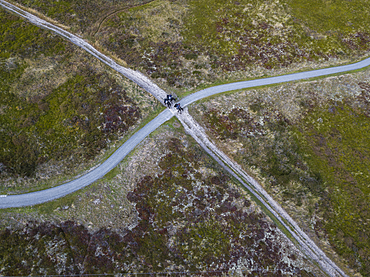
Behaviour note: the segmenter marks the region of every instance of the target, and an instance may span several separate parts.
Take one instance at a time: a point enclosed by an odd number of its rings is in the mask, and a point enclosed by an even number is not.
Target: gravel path
[[[265,207],[272,213],[274,218],[281,223],[297,242],[303,253],[304,253],[320,266],[322,270],[331,276],[347,276],[344,272],[333,263],[298,226],[294,221],[267,193],[253,178],[248,175],[235,163],[215,146],[208,138],[202,127],[188,114],[187,109],[180,115],[173,109],[167,109],[159,115],[136,133],[127,141],[102,164],[83,176],[68,183],[49,189],[26,194],[8,196],[0,195],[0,208],[5,208],[27,206],[38,204],[53,200],[64,196],[83,188],[101,178],[112,169],[138,144],[153,131],[176,114],[186,130],[212,157],[238,180],[260,201],[261,205]],[[162,103],[167,93],[161,89],[142,73],[123,67],[110,58],[101,53],[81,38],[68,32],[17,7],[3,0],[0,0],[0,6],[28,20],[39,27],[50,30],[58,34],[79,46],[104,63],[136,83],[150,93]],[[183,107],[203,98],[223,92],[240,89],[293,81],[310,78],[345,72],[362,68],[370,65],[370,58],[353,64],[280,76],[228,84],[213,87],[202,90],[188,96],[180,101]]]

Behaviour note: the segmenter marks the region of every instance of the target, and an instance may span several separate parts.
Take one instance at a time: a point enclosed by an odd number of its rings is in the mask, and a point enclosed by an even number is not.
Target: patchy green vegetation
[[[140,0],[120,1],[105,1],[97,0],[86,2],[71,0],[56,1],[32,0],[20,0],[16,2],[36,10],[67,26],[73,26],[72,31],[80,33],[99,49],[114,57],[120,62],[145,73],[155,80],[159,85],[180,95],[203,85],[283,73],[350,62],[363,57],[369,51],[370,37],[368,13],[370,4],[366,1],[294,1],[258,1],[254,0],[228,1],[213,0],[205,2],[198,0],[186,0],[172,1],[166,0],[144,1]]]
[[[213,54],[222,57],[218,62],[225,68],[230,67],[230,70],[240,69],[244,66],[254,63],[261,64],[265,67],[276,67],[285,66],[291,63],[309,60],[327,59],[331,57],[340,57],[345,54],[349,54],[356,50],[369,50],[367,45],[370,28],[370,22],[367,15],[370,8],[368,1],[288,1],[270,1],[266,2],[260,1],[220,1],[216,0],[204,2],[199,0],[191,0],[190,5],[190,20],[186,22],[187,29],[183,33],[185,41],[193,45],[204,45]]]
[[[94,72],[80,72],[57,88],[49,95],[36,103],[29,103],[11,93],[4,93],[1,101],[7,108],[1,118],[3,127],[1,144],[4,148],[1,154],[1,161],[13,173],[29,176],[34,174],[37,164],[50,159],[62,160],[74,156],[75,160],[84,159],[90,159],[100,152],[106,145],[108,139],[116,139],[120,132],[125,132],[140,116],[139,109],[130,105],[130,101],[119,86],[112,88],[108,84],[99,87],[99,81],[103,81],[107,76],[94,75]]]
[[[291,9],[293,14],[297,19],[302,20],[305,25],[313,30],[331,36],[336,36],[352,34],[359,31],[369,32],[370,24],[368,16],[368,12],[370,8],[370,2],[366,0],[364,1],[354,0],[350,2],[344,1],[332,1],[302,0],[294,1],[288,0],[286,1]]]
[[[251,111],[236,108],[226,113],[222,113],[218,110],[212,109],[205,117],[212,133],[216,137],[227,143],[231,140],[240,140],[248,150],[241,150],[243,154],[237,157],[238,163],[247,164],[251,167],[258,167],[264,177],[269,177],[271,186],[278,185],[284,187],[288,187],[293,182],[298,182],[301,180],[311,180],[305,184],[320,185],[321,181],[319,177],[304,171],[297,165],[301,164],[304,167],[302,159],[297,152],[298,148],[294,141],[287,130],[289,126],[286,120],[277,110],[267,111],[266,103],[257,103],[250,105]],[[299,191],[293,194],[288,190],[283,192],[283,200],[293,198],[298,206],[302,205],[302,197],[305,197],[304,191]],[[259,118],[264,118],[263,122]]]
[[[312,9],[301,8],[305,4],[298,1],[259,1],[245,0],[236,2],[214,0],[205,2],[196,0],[182,1],[158,1],[136,8],[132,8],[111,17],[101,28],[98,39],[101,46],[116,54],[131,66],[144,70],[147,74],[173,89],[192,88],[200,85],[205,82],[214,82],[228,77],[235,78],[244,78],[235,73],[249,71],[248,76],[265,72],[270,75],[273,70],[284,68],[292,70],[302,63],[306,66],[308,61],[312,64],[338,59],[337,61],[351,59],[355,55],[360,56],[368,51],[368,25],[369,19],[362,15],[362,24],[351,24],[358,11],[365,16],[368,9],[366,4],[360,7],[357,2],[337,1],[339,3],[316,3],[318,8]],[[333,15],[333,10],[342,5],[347,7],[346,24],[329,25],[341,15],[335,15],[325,28],[315,25],[314,22],[327,22],[323,20],[318,20],[319,14]]]
[[[355,110],[346,104],[334,102],[319,110],[315,111],[304,119],[303,130],[296,131],[301,151],[308,156],[305,159],[310,169],[321,176],[322,182],[315,184],[314,192],[318,195],[322,196],[321,207],[325,221],[320,222],[320,227],[325,229],[331,243],[339,254],[347,259],[350,265],[358,269],[365,276],[370,275],[370,263],[368,259],[370,255],[370,210],[368,205],[370,198],[369,184],[370,180],[370,135],[370,118],[360,110]],[[366,96],[370,96],[368,91]]]
[[[198,0],[189,0],[171,1],[167,0],[116,2],[91,1],[87,4],[81,1],[67,0],[60,2],[39,0],[35,1],[19,0],[20,4],[33,8],[54,19],[81,32],[100,49],[108,52],[121,61],[125,61],[129,66],[140,70],[156,80],[161,85],[180,94],[186,90],[193,89],[202,85],[221,81],[242,79],[264,75],[273,75],[284,72],[332,65],[360,58],[369,51],[370,31],[368,14],[370,7],[367,1],[334,1],[328,2],[312,1],[258,1],[254,0],[228,1],[211,0],[206,2]],[[56,8],[66,10],[57,13]]]
[[[2,182],[1,192],[23,192],[44,187],[49,175],[60,175],[68,171],[70,175],[76,174],[76,164],[87,164],[120,138],[131,128],[139,123],[142,117],[157,110],[157,106],[149,96],[142,97],[143,93],[128,81],[123,80],[94,60],[69,43],[6,12],[0,10],[0,42],[0,76],[2,80],[0,106],[0,171]],[[56,172],[49,174],[56,166]]]
[[[0,50],[1,48],[0,56],[2,60],[2,64],[4,67],[4,59],[7,59],[13,56],[18,56],[21,58],[32,57],[36,58],[42,55],[49,56],[53,54],[59,54],[65,50],[65,45],[62,39],[51,33],[46,32],[36,26],[24,22],[23,20],[16,16],[12,16],[3,10],[0,10],[0,25],[1,30],[0,37]],[[17,66],[8,64],[9,69],[13,69],[16,70]],[[2,78],[8,77],[2,71]],[[15,75],[15,72],[11,72],[10,75]]]
[[[352,268],[366,276],[370,273],[369,255],[370,235],[369,223],[370,219],[369,198],[370,139],[369,135],[370,127],[370,85],[366,82],[369,72],[333,78],[307,83],[240,92],[234,95],[222,96],[197,105],[194,115],[205,124],[211,135],[222,149],[231,156],[249,172],[260,181],[263,185],[301,225],[303,229],[319,240],[328,241],[334,250]]]
[[[56,212],[68,214],[71,210],[81,210],[87,207],[97,214],[102,209],[107,211],[98,217],[112,218],[113,207],[107,209],[107,204],[112,202],[106,198],[112,197],[122,201],[120,190],[126,190],[127,198],[134,208],[132,222],[125,221],[122,208],[115,215],[115,228],[107,227],[90,228],[73,221],[45,221],[41,223],[34,221],[11,228],[3,228],[0,232],[0,250],[1,274],[7,275],[44,274],[59,274],[149,272],[177,271],[188,272],[210,271],[203,274],[208,277],[213,271],[217,276],[222,272],[230,274],[241,271],[247,274],[270,276],[313,276],[312,265],[302,257],[300,253],[258,209],[241,188],[233,184],[229,177],[196,145],[183,134],[167,128],[162,128],[167,137],[159,136],[149,139],[136,154],[132,156],[117,176],[98,185],[77,193],[69,207]],[[128,185],[132,181],[122,178],[136,162],[141,171],[129,193],[127,193]],[[147,161],[154,155],[159,157],[158,165],[154,165],[156,173],[148,175]],[[165,148],[146,152],[147,144],[154,141]],[[18,209],[17,216],[13,211],[8,214],[9,218],[15,216],[15,221],[20,222],[22,215],[22,209]],[[81,198],[96,197],[96,193],[101,195],[93,201],[82,203]],[[26,208],[31,215],[31,210],[41,212],[40,207]],[[84,212],[75,219],[79,221],[89,214]],[[25,246],[22,254],[14,245]],[[114,178],[117,185],[111,183]],[[140,162],[141,155],[145,158]]]
[[[22,0],[17,2],[35,9],[83,34],[102,48],[109,51],[172,90],[180,91],[224,78],[245,78],[244,71],[251,71],[248,76],[274,73],[276,69],[295,69],[297,64],[311,62],[310,66],[332,60],[337,62],[358,57],[369,51],[369,3],[361,1],[242,1],[156,1],[140,6],[145,1],[132,1],[121,4],[102,2]],[[147,272],[168,269],[196,271],[207,269],[213,263],[212,269],[231,270],[231,263],[245,256],[254,261],[245,261],[250,274],[307,274],[297,264],[284,262],[279,244],[270,239],[277,232],[260,214],[249,210],[251,204],[223,173],[199,174],[201,169],[214,170],[211,162],[204,164],[199,160],[200,151],[181,146],[182,141],[173,138],[166,146],[170,151],[161,157],[157,174],[143,176],[127,196],[138,212],[138,224],[133,228],[122,228],[124,236],[102,227],[89,234],[82,225],[71,222],[35,224],[23,230],[2,231],[1,238],[5,242],[0,251],[6,274],[42,273],[52,274],[112,272],[139,270]],[[363,82],[358,84],[363,91],[354,98],[317,96],[317,91],[308,91],[308,97],[300,95],[291,107],[289,102],[293,91],[273,109],[270,101],[259,97],[250,100],[247,107],[234,107],[226,111],[216,107],[208,108],[202,117],[211,133],[234,159],[262,181],[267,189],[307,228],[320,239],[329,241],[336,252],[353,268],[365,275],[370,274],[369,221],[369,134],[370,86]],[[0,167],[4,179],[14,176],[34,176],[39,166],[51,160],[70,160],[70,168],[78,162],[92,159],[110,143],[138,122],[143,112],[123,86],[109,73],[81,63],[84,59],[74,60],[69,70],[67,65],[77,54],[76,49],[53,35],[1,11],[0,18],[0,76],[2,80],[0,106]],[[72,209],[78,198],[73,196],[39,210],[49,213]],[[108,184],[93,201],[96,208],[87,208],[91,214],[98,208],[105,194],[114,199],[115,192]],[[32,256],[36,248],[39,262],[37,266],[22,262]],[[21,254],[13,245],[23,246],[30,242],[32,246]],[[130,204],[121,198],[109,207]],[[119,225],[122,218],[116,210],[114,217]],[[75,266],[77,262],[83,265],[83,271]],[[23,267],[12,267],[14,260]]]

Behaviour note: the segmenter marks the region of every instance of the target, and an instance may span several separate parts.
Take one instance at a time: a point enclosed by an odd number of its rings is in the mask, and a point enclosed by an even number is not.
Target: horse
[[[171,106],[171,101],[170,100],[166,98],[165,100],[164,98],[164,103],[169,109]]]
[[[169,96],[168,94],[164,100],[164,104],[169,108],[171,107],[173,101],[174,103],[176,100],[171,94]]]
[[[173,106],[176,108],[177,108],[178,112],[181,114],[183,110],[183,109],[180,105],[180,103],[178,103]]]

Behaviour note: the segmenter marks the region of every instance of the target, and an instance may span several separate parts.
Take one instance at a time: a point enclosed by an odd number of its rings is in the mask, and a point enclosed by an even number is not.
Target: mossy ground
[[[122,12],[108,20],[101,30],[99,44],[121,57],[130,65],[141,69],[160,83],[180,93],[185,89],[193,88],[203,84],[229,78],[234,79],[263,74],[276,74],[275,71],[281,69],[292,70],[297,69],[297,65],[307,66],[306,62],[319,64],[329,60],[345,60],[368,50],[367,43],[368,18],[360,24],[352,24],[350,29],[340,24],[334,25],[327,24],[325,29],[312,23],[320,16],[315,11],[321,11],[333,17],[330,22],[334,23],[338,16],[331,12],[332,5],[316,3],[317,8],[308,10],[303,14],[298,2],[280,1],[214,1],[206,1],[154,1],[147,5]],[[355,4],[347,4],[348,13],[344,20],[352,21],[357,11],[365,16],[366,7]],[[341,2],[333,4],[336,8]]]
[[[0,140],[1,146],[0,157],[2,185],[1,189],[2,193],[13,192],[24,192],[52,185],[47,183],[52,175],[71,177],[106,150],[114,142],[136,126],[148,115],[158,112],[159,108],[154,99],[129,81],[123,79],[78,48],[56,36],[4,11],[0,11],[0,31],[1,35],[0,52],[1,95],[0,104]]]
[[[369,242],[370,230],[367,225],[370,218],[368,203],[370,195],[369,187],[369,161],[370,141],[369,137],[370,119],[369,115],[370,99],[370,87],[368,83],[369,70],[351,75],[329,78],[311,82],[278,86],[256,90],[245,91],[218,97],[195,106],[194,115],[198,120],[203,122],[219,146],[261,182],[264,186],[300,224],[324,249],[328,250],[328,244],[351,267],[366,277],[369,273]],[[329,250],[328,254],[341,263]]]
[[[262,213],[244,191],[234,183],[212,159],[190,138],[184,134],[177,121],[173,121],[171,126],[161,126],[161,132],[146,139],[135,153],[120,164],[116,171],[116,175],[97,182],[92,186],[67,197],[68,202],[62,199],[29,208],[2,211],[2,215],[7,217],[7,222],[3,222],[0,237],[1,273],[5,275],[23,274],[59,274],[149,272],[196,272],[209,271],[203,274],[199,273],[194,275],[205,276],[227,274],[242,276],[241,272],[251,275],[276,276],[285,276],[291,274],[298,276],[311,276],[315,269]],[[27,246],[21,254],[15,245]]]
[[[319,63],[332,59],[337,60],[350,59],[368,51],[369,40],[368,3],[356,1],[315,2],[315,8],[311,9],[312,1],[261,2],[253,1],[224,2],[210,1],[206,6],[204,1],[156,1],[148,5],[118,13],[106,20],[94,39],[96,43],[127,61],[130,66],[141,69],[169,88],[180,91],[219,79],[221,75],[233,76],[235,71],[270,72],[281,67],[285,68],[308,61]],[[278,198],[297,207],[304,207],[312,220],[312,225],[319,236],[327,235],[331,243],[339,254],[346,258],[350,265],[368,275],[368,233],[366,222],[358,223],[367,219],[366,198],[367,188],[363,185],[366,181],[367,149],[368,141],[363,132],[368,131],[364,107],[368,108],[365,82],[362,96],[356,100],[360,108],[336,99],[327,106],[318,104],[314,91],[299,105],[290,106],[282,101],[278,110],[268,110],[269,101],[259,99],[252,103],[249,112],[237,107],[226,113],[213,109],[206,121],[218,131],[214,135],[228,143],[243,136],[248,140],[237,143],[249,150],[240,153],[248,158],[234,157],[265,181],[268,188],[278,193]],[[16,119],[21,118],[18,128],[26,128],[26,135],[13,135],[11,128],[2,134],[2,138],[9,142],[14,155],[3,153],[4,158],[19,160],[13,168],[27,174],[33,170],[38,160],[38,150],[33,147],[40,138],[30,136],[33,125],[43,113],[53,119],[61,117],[49,111],[50,104],[59,106],[70,117],[73,112],[57,101],[66,99],[53,98],[50,92],[55,90],[63,96],[63,88],[72,89],[86,74],[75,71],[44,95],[42,102],[28,103],[4,85],[8,98],[15,106],[1,105],[1,116],[12,122],[6,115],[7,109],[15,110]],[[31,38],[32,26],[23,33],[24,23],[18,20],[12,27],[21,24],[22,30],[10,27],[8,18],[1,17],[6,19],[4,33],[7,39],[3,40],[2,63],[5,78],[10,85],[20,86],[11,82],[16,77],[24,80],[25,98],[32,90],[28,83],[32,80],[33,72],[27,71],[27,64],[23,63],[23,58],[29,54],[31,60],[42,55],[47,57],[66,50],[65,45],[57,37],[53,43],[44,37],[35,43]],[[82,7],[78,2],[66,2],[56,5],[52,2],[31,1],[21,3],[37,9],[67,25],[72,25],[75,29],[90,35],[88,25],[92,26],[98,1]],[[311,115],[303,114],[308,121],[302,121],[300,127],[288,133],[289,128],[297,125],[290,113],[295,110],[310,110]],[[352,129],[328,126],[329,119],[339,124],[345,119],[356,124]],[[76,119],[77,125],[82,125],[87,115],[84,110]],[[85,88],[77,93],[81,99],[90,91]],[[318,128],[312,121],[321,119],[323,129]],[[21,60],[7,54],[9,50],[15,51]],[[335,105],[344,109],[329,111],[325,111]],[[24,164],[23,153],[32,158]],[[342,158],[354,157],[350,164]],[[84,135],[82,127],[74,132]],[[211,237],[223,237],[219,234],[209,233]],[[235,154],[235,145],[227,150]],[[79,106],[79,99],[70,98]],[[355,146],[359,142],[363,144],[362,149]],[[335,221],[327,220],[330,215]],[[100,91],[96,86],[92,90]]]

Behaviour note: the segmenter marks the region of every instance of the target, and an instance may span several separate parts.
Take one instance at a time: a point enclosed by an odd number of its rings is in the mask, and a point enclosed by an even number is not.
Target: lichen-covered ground
[[[71,177],[89,166],[116,141],[148,117],[159,111],[160,107],[153,98],[133,83],[120,76],[76,47],[56,36],[0,9],[0,74],[1,78],[0,119],[0,167],[1,193],[18,193],[50,186],[47,182],[59,183],[62,178]]]
[[[244,191],[210,158],[201,149],[192,139],[185,135],[177,120],[173,120],[141,144],[135,153],[121,163],[113,175],[69,197],[34,207],[2,211],[2,227],[0,233],[0,273],[6,275],[100,273],[124,272],[211,271],[200,275],[210,276],[214,270],[214,275],[228,274],[242,274],[264,276],[312,276],[318,273],[292,244],[260,210]]]
[[[369,189],[370,119],[369,109],[370,105],[370,70],[362,72],[303,83],[281,85],[268,88],[238,92],[209,99],[195,105],[189,109],[198,121],[202,122],[217,145],[253,176],[258,179],[265,188],[295,219],[328,253],[335,251],[348,266],[366,276],[370,273],[369,247],[370,243]],[[340,261],[331,253],[335,260]]]

